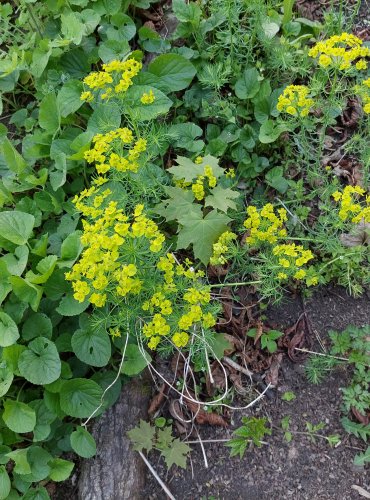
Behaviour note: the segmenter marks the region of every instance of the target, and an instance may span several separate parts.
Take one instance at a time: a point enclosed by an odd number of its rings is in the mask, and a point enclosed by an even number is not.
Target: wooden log
[[[96,421],[92,432],[97,444],[97,453],[95,457],[82,462],[78,488],[78,499],[83,500],[139,500],[143,498],[142,493],[145,485],[146,467],[138,453],[134,451],[126,432],[136,426],[141,418],[146,420],[149,401],[149,390],[147,377],[133,379],[124,385],[119,399],[115,405],[111,408]]]

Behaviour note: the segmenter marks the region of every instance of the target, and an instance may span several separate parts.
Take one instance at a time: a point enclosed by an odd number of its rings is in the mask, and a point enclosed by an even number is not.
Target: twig
[[[176,500],[176,499],[164,483],[160,478],[150,463],[145,456],[140,450],[139,452],[138,452],[152,474],[164,491],[171,500]]]
[[[248,370],[248,369],[243,367],[231,359],[231,358],[224,356],[223,359],[228,365],[236,370],[237,370],[250,377],[251,378],[253,377],[253,373]]]
[[[228,438],[230,439],[215,439],[203,440],[202,443],[217,443],[228,442],[233,438]],[[197,440],[191,440],[187,441],[184,441],[185,444],[201,444],[201,442]],[[259,442],[265,445],[269,445],[269,443],[262,441]],[[251,442],[253,441],[248,439],[245,441]]]
[[[195,430],[199,439],[198,443],[200,444],[202,450],[205,466],[205,468],[208,468],[208,462],[206,454],[203,443],[200,436],[198,431],[196,427]]]
[[[315,355],[319,356],[328,357],[336,359],[343,361],[349,362],[349,359],[347,358],[330,355],[329,355],[325,353],[320,353],[303,348],[300,348],[294,347],[294,349],[299,351]]]

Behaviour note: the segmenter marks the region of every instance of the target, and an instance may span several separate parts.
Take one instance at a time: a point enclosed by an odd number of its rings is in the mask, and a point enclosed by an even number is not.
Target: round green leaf
[[[14,432],[19,433],[23,433],[32,432],[36,424],[36,414],[34,410],[28,405],[24,403],[8,399],[4,401],[4,406],[3,419],[8,428]]]
[[[75,316],[80,314],[87,309],[89,305],[89,301],[85,300],[84,302],[80,302],[76,301],[72,295],[67,295],[61,299],[59,305],[56,309],[57,312],[63,316]]]
[[[27,213],[16,211],[5,211],[0,213],[0,231],[1,237],[18,245],[24,245],[28,240],[32,233],[35,221],[35,217]]]
[[[77,357],[78,358],[85,363],[92,366],[101,367],[105,366],[109,361],[111,354],[111,341],[107,333],[96,330],[84,330],[82,329],[77,331],[73,334],[71,342],[73,350]]]
[[[0,312],[0,346],[5,347],[10,346],[16,343],[16,342],[19,337],[19,333],[17,325],[9,315],[3,312]]]
[[[5,468],[5,466],[0,466],[0,500],[5,500],[7,499],[11,489],[11,484],[10,479],[7,472]]]
[[[149,354],[145,352],[146,359],[144,358],[137,345],[133,344],[128,345],[126,350],[124,363],[121,372],[127,375],[132,376],[137,374],[141,372],[148,364],[152,360]]]
[[[96,452],[96,445],[95,441],[93,437],[87,430],[80,426],[71,434],[70,438],[72,449],[80,456],[84,458],[90,458],[94,456]]]
[[[45,337],[38,337],[29,344],[27,349],[23,351],[19,358],[18,365],[21,375],[27,380],[36,385],[42,385],[51,383],[59,378],[61,371],[61,363],[58,352],[54,343]]]
[[[52,324],[50,318],[46,315],[42,313],[35,313],[31,314],[24,324],[22,330],[22,338],[25,340],[32,340],[33,338],[42,336],[43,337],[51,338],[52,334]]]
[[[50,500],[50,496],[48,495],[47,490],[43,487],[38,487],[40,488],[35,488],[29,489],[26,493],[22,498],[22,500]]]
[[[162,114],[166,114],[172,106],[172,101],[161,91],[149,85],[134,85],[125,93],[125,104],[131,117],[136,121],[146,121],[151,120]],[[153,103],[144,105],[140,100],[144,93],[148,93],[151,91],[153,92],[155,99]]]
[[[178,54],[165,54],[159,56],[152,61],[147,70],[158,77],[158,82],[155,86],[166,92],[177,91],[185,89],[189,85],[196,73],[195,67],[184,57]]]
[[[14,377],[13,372],[9,367],[6,361],[4,361],[0,363],[0,397],[4,396],[8,391],[12,383]]]
[[[41,481],[47,477],[50,472],[50,468],[49,463],[52,458],[51,454],[40,446],[30,446],[28,449],[27,458],[30,466],[31,472],[28,474],[23,474],[22,479],[27,482],[37,482]]]
[[[100,386],[96,383],[94,381],[82,378],[77,378],[66,382],[62,386],[60,393],[60,404],[61,408],[67,415],[78,418],[87,418],[93,413],[100,404],[103,391]]]
[[[51,460],[48,464],[51,468],[49,475],[50,479],[57,482],[66,480],[70,475],[74,467],[74,463],[70,461],[58,458]]]

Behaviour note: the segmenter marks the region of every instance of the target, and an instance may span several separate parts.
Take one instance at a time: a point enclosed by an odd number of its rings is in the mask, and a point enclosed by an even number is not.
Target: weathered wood
[[[79,484],[79,500],[143,500],[142,492],[144,488],[146,471],[145,465],[137,452],[134,452],[126,432],[138,424],[140,418],[146,419],[149,400],[148,380],[136,378],[124,385],[121,395],[117,403],[97,420],[92,431],[97,443],[97,453],[95,457],[82,462]]]

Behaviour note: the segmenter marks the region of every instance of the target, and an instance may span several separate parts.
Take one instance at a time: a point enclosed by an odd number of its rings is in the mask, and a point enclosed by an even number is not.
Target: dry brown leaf
[[[358,246],[368,244],[370,244],[370,224],[363,220],[355,226],[354,230],[350,233],[345,233],[340,236],[340,240],[344,247],[350,247]]]
[[[159,393],[155,395],[151,402],[149,406],[148,413],[150,415],[154,414],[158,409],[162,403],[165,399],[168,391],[168,387],[164,382],[160,388]]]
[[[280,366],[283,358],[283,353],[279,353],[274,355],[269,369],[266,373],[266,377],[265,378],[266,382],[271,384],[272,386],[276,387],[278,384],[278,379]]]
[[[222,416],[218,414],[213,412],[209,413],[203,410],[198,403],[185,399],[184,401],[189,410],[195,415],[195,420],[197,423],[202,425],[205,424],[227,427],[229,425],[226,421]]]

